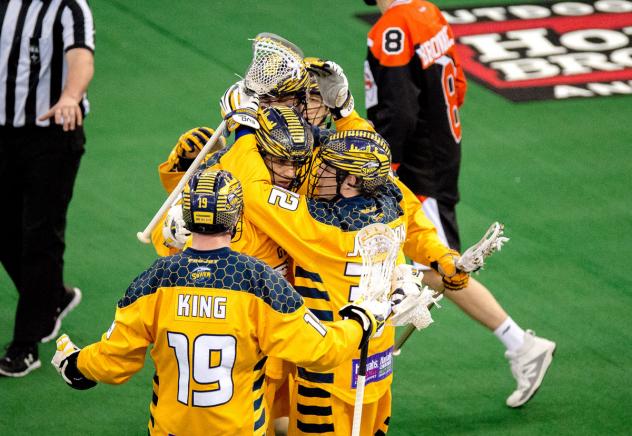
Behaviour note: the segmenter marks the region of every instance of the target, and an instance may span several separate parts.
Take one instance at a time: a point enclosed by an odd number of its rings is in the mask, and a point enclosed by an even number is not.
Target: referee
[[[86,0],[0,0],[0,182],[4,195],[0,221],[5,249],[0,251],[0,260],[19,292],[12,343],[0,359],[0,374],[13,377],[24,376],[41,365],[38,356],[38,341],[46,342],[57,335],[63,317],[79,303],[81,294],[78,288],[65,287],[63,277],[64,238],[67,212],[85,141],[82,123],[89,108],[86,92],[93,75],[94,27],[92,16]]]

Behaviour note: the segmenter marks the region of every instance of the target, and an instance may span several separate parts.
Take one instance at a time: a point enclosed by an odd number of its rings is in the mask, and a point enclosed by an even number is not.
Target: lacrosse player
[[[328,370],[351,358],[361,344],[375,334],[388,315],[390,304],[367,300],[345,306],[339,314],[349,319],[323,325],[306,307],[302,298],[281,275],[259,260],[231,250],[229,245],[244,208],[241,184],[228,171],[207,169],[196,173],[185,187],[182,206],[185,225],[192,234],[192,246],[179,254],[161,258],[134,280],[118,304],[113,324],[100,341],[79,350],[65,334],[57,340],[57,349],[52,362],[66,383],[77,389],[88,389],[100,382],[112,384],[124,383],[143,367],[148,346],[153,344],[150,354],[156,369],[148,430],[150,434],[224,435],[243,434],[265,435],[267,415],[263,393],[264,365],[269,354],[318,371]]]
[[[257,160],[263,161],[268,169],[271,182],[286,189],[295,190],[302,184],[307,174],[307,167],[311,157],[313,142],[310,128],[294,110],[283,106],[266,112],[268,114],[257,131],[257,143],[260,156]],[[263,233],[257,229],[245,218],[238,223],[238,229],[231,243],[231,249],[259,258],[290,279],[288,272],[288,256],[284,249]],[[276,406],[269,411],[271,418],[268,433],[274,434],[273,427],[275,418],[289,416],[289,388],[285,385],[288,375],[294,370],[290,364],[271,357],[266,364],[267,391],[267,402]],[[186,169],[177,158],[193,148],[199,152],[212,133],[211,129],[201,127],[188,131],[182,135],[170,155],[168,160],[159,166],[161,181],[168,192],[173,189]],[[181,208],[177,205],[168,212],[164,226],[158,226],[152,233],[152,240],[157,252],[162,255],[175,254],[184,246],[189,234],[183,225]],[[223,168],[229,170],[236,165],[248,165],[229,149],[210,157],[202,167]],[[222,101],[222,105],[230,100],[230,95],[238,89],[239,85],[230,87]],[[283,90],[292,89],[289,82],[278,87]],[[282,432],[285,425],[279,421],[277,431]],[[225,114],[235,109],[222,108]]]
[[[294,274],[295,286],[315,315],[324,321],[334,320],[338,309],[354,299],[359,277],[358,253],[354,250],[354,237],[359,229],[373,222],[386,223],[404,236],[403,213],[398,203],[401,196],[396,186],[389,182],[390,158],[387,144],[375,133],[366,131],[340,132],[330,137],[327,146],[321,145],[319,162],[333,154],[332,167],[315,165],[308,187],[310,196],[306,197],[270,183],[268,168],[258,159],[257,130],[243,127],[237,131],[238,140],[231,148],[231,152],[239,155],[241,161],[251,163],[247,169],[237,166],[233,170],[244,182],[246,202],[246,217],[283,247],[294,260]],[[310,371],[302,367],[298,368],[290,417],[290,434],[333,431],[337,434],[349,434],[355,394],[352,386],[356,379],[353,362],[349,360],[332,372],[322,373]],[[378,338],[371,341],[369,347],[369,361],[373,371],[369,377],[365,391],[363,433],[387,432],[390,412],[390,385],[392,377],[392,365],[391,354],[394,337],[393,326],[387,326]],[[343,119],[353,112],[352,101],[346,94],[340,106],[331,106]],[[259,117],[262,127],[267,113],[275,108],[265,108]],[[322,409],[310,407],[317,404]],[[323,409],[331,413],[322,414]]]
[[[471,276],[468,281],[457,283],[460,279],[466,279],[466,275],[456,275],[452,283],[445,283],[445,277],[438,268],[431,269],[427,259],[420,257],[409,247],[426,239],[437,247],[441,244],[447,251],[449,246],[439,214],[427,202],[423,202],[399,179],[395,180],[404,197],[406,204],[401,206],[407,212],[408,220],[407,242],[404,248],[405,254],[414,260],[417,266],[424,270],[423,283],[437,290],[445,290],[444,295],[454,302],[460,309],[494,333],[506,348],[505,356],[509,361],[513,376],[517,383],[517,387],[506,400],[506,404],[511,407],[519,407],[528,401],[537,391],[551,363],[556,344],[544,338],[537,337],[532,330],[524,330],[508,315],[489,290],[481,283]],[[309,70],[324,74],[333,81],[337,80],[342,88],[348,87],[343,72],[336,67],[331,68],[328,62],[313,58],[305,58]],[[371,125],[354,111],[346,117],[336,122],[337,127],[343,129],[357,129],[375,131]],[[321,120],[327,117],[321,113],[323,105],[319,100],[321,93],[312,88],[308,102],[313,113],[317,111]],[[317,147],[320,141],[326,140],[331,131],[321,129],[315,134]],[[457,257],[458,252],[454,249],[448,256],[454,259]],[[428,218],[432,227],[436,228],[436,232],[428,230]],[[420,226],[415,231],[414,222],[418,220]],[[444,268],[452,269],[447,262]]]

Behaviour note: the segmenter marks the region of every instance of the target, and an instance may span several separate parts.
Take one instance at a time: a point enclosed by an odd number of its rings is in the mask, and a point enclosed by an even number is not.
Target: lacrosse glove
[[[68,385],[79,390],[85,390],[94,387],[97,383],[87,378],[81,373],[77,367],[77,360],[80,349],[73,344],[68,335],[64,334],[56,340],[56,352],[51,362],[57,371]]]
[[[359,349],[369,341],[384,324],[390,312],[390,304],[386,302],[380,302],[378,301],[361,298],[351,303],[346,305],[341,308],[338,313],[344,319],[352,319],[358,322],[361,326],[363,330],[363,334]]]
[[[390,297],[390,301],[392,309],[391,323],[395,326],[401,326],[409,324],[413,324],[418,330],[428,327],[433,321],[431,314],[429,309],[434,305],[441,307],[436,303],[442,298],[442,294],[435,298],[432,290],[422,284],[423,273],[411,265],[402,264],[395,267],[392,277],[392,292]]]
[[[221,114],[226,122],[226,127],[229,132],[233,132],[241,125],[255,129],[259,129],[260,126],[257,120],[257,115],[259,108],[259,98],[256,94],[247,92],[243,81],[238,81],[227,89],[223,96],[220,99],[220,106]]]
[[[206,127],[198,127],[188,131],[181,135],[178,141],[171,151],[167,161],[171,172],[185,172],[190,166],[204,146],[214,133],[213,129]],[[223,136],[218,139],[224,141]]]
[[[327,61],[313,57],[308,57],[304,59],[307,69],[314,77],[318,85],[323,102],[330,109],[334,119],[344,118],[353,112],[354,108],[354,100],[349,88],[348,80],[342,68],[336,63],[332,61]]]
[[[456,263],[460,257],[460,254],[455,250],[450,249],[435,261],[430,264],[442,277],[443,284],[445,289],[455,291],[461,290],[467,286],[469,279],[469,274],[458,269]]]
[[[166,217],[163,224],[162,233],[165,240],[164,245],[171,248],[182,250],[188,238],[191,234],[191,232],[185,228],[185,223],[183,218],[182,205],[180,201],[179,201],[171,207],[167,213]]]

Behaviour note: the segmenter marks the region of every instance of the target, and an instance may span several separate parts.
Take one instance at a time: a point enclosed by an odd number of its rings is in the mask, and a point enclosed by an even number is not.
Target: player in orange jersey
[[[459,109],[463,103],[466,90],[466,81],[456,50],[453,32],[438,8],[432,3],[421,0],[364,0],[368,5],[378,5],[382,15],[369,32],[367,59],[365,63],[365,84],[367,113],[375,128],[390,144],[394,163],[401,181],[414,192],[422,203],[425,215],[433,221],[441,238],[453,249],[461,251],[455,207],[459,199],[458,183],[462,135]],[[556,343],[535,336],[532,331],[525,331],[508,316],[487,288],[475,280],[471,280],[469,286],[462,292],[446,291],[446,295],[470,316],[494,332],[504,345],[518,387],[505,401],[509,407],[519,407],[528,401],[536,392],[551,362]],[[429,273],[425,278],[433,288],[441,283]]]

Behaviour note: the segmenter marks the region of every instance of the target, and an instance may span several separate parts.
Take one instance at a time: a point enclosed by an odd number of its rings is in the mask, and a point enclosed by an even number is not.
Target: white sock
[[[524,330],[513,321],[511,317],[508,317],[494,332],[495,336],[503,343],[507,350],[513,352],[520,348],[524,342]]]

